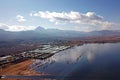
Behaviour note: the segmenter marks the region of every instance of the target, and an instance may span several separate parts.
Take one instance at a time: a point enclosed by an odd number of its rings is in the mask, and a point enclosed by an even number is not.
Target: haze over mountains
[[[37,29],[27,31],[23,31],[15,32],[5,31],[1,29],[0,32],[0,41],[6,41],[20,39],[24,40],[29,39],[37,39],[48,38],[52,38],[50,39],[55,38],[74,38],[89,37],[104,36],[120,36],[120,31],[118,30],[115,31],[111,30],[94,31],[88,32],[74,31],[66,30],[52,29],[43,29],[45,28],[38,26],[40,27],[35,28]]]

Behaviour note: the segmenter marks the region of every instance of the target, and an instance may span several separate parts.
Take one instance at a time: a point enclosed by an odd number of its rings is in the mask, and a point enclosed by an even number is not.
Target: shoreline
[[[22,62],[11,65],[10,63],[10,65],[6,67],[1,70],[0,71],[0,75],[13,76],[39,76],[40,74],[36,72],[31,68],[30,69],[30,65],[34,62],[33,59],[27,59],[29,60],[22,61]]]

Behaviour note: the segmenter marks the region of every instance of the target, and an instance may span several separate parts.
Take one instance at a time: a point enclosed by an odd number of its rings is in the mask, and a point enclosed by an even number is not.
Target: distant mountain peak
[[[39,26],[34,30],[41,31],[45,30],[43,27]]]

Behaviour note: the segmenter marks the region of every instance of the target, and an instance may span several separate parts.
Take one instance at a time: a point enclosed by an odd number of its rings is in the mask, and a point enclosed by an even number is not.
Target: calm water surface
[[[42,73],[52,75],[58,77],[56,76],[60,76],[64,78],[62,79],[73,80],[120,80],[120,43],[107,43],[105,44],[85,44],[81,46],[76,46],[61,52],[57,53],[51,57],[45,60],[35,60],[35,61],[31,66],[34,70],[40,73]]]

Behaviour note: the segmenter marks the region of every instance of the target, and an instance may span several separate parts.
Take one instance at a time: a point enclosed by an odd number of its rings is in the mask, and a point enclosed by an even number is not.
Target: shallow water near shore
[[[85,44],[81,46],[76,46],[61,52],[57,53],[51,57],[47,59],[43,60],[40,60],[36,59],[34,63],[31,66],[35,71],[40,73],[47,74],[50,76],[56,76],[56,80],[58,78],[69,79],[73,79],[73,80],[77,78],[77,79],[84,80],[102,80],[106,80],[120,79],[120,47],[120,43],[106,43],[104,44]]]

